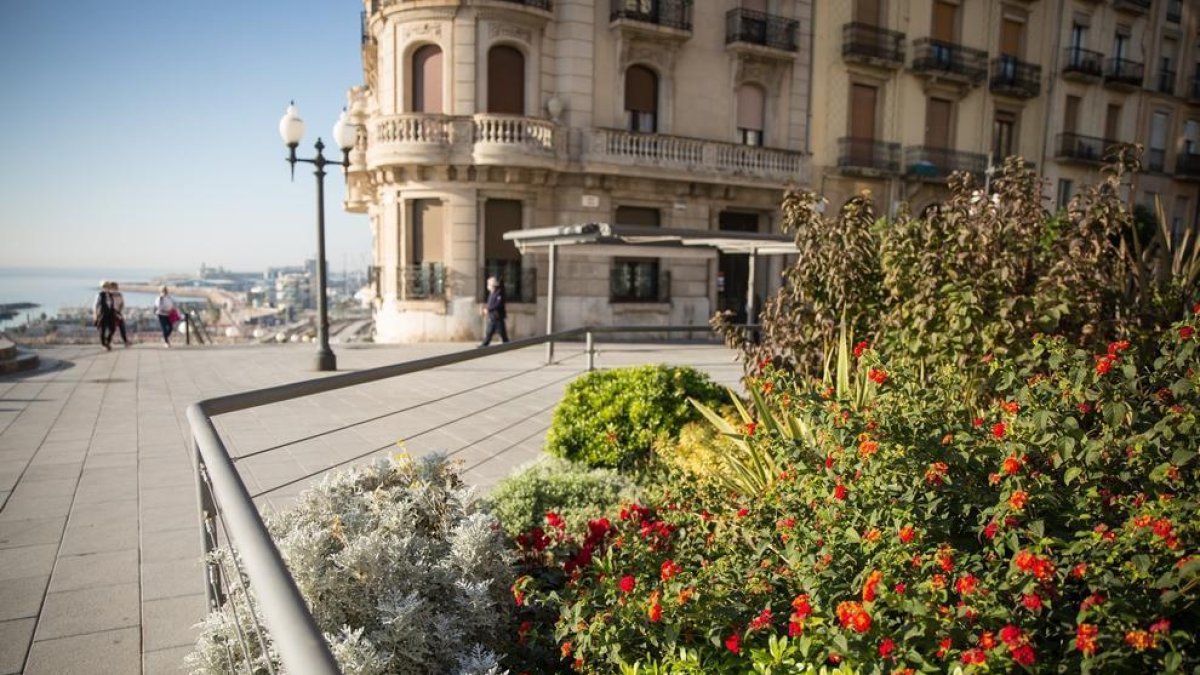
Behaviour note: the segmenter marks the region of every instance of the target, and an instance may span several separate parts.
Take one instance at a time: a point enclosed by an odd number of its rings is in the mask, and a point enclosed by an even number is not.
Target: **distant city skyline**
[[[0,7],[0,121],[8,134],[0,167],[0,267],[127,267],[197,271],[201,263],[240,271],[301,264],[316,252],[315,180],[308,165],[299,166],[292,184],[276,124],[293,98],[308,128],[298,153],[308,157],[318,136],[333,147],[330,130],[346,100],[345,91],[362,80],[358,35],[360,4],[349,0],[334,2],[263,0],[252,2],[162,3],[143,0],[113,2],[6,3]],[[361,266],[369,259],[370,231],[366,218],[341,211],[344,188],[339,169],[326,176],[326,252],[332,269]]]

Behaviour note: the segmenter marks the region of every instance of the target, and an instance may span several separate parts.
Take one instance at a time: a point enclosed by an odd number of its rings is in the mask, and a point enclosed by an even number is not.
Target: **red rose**
[[[630,593],[636,588],[636,581],[634,577],[630,575],[624,575],[619,582],[619,586],[621,591],[626,594]]]

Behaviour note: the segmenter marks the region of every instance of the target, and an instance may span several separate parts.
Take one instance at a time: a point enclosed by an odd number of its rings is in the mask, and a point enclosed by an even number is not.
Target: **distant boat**
[[[18,303],[0,303],[0,321],[4,321],[15,318],[19,315],[20,311],[32,309],[39,307],[39,304],[27,302],[20,302]]]

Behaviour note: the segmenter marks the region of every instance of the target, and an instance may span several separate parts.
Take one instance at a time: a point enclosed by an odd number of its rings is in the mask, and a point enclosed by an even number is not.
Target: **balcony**
[[[1192,179],[1200,179],[1200,154],[1194,154],[1180,153],[1177,158],[1175,172],[1178,177]]]
[[[486,281],[488,277],[495,277],[500,280],[503,286],[507,302],[514,303],[537,303],[537,269],[522,266],[522,262],[518,260],[489,259],[480,271],[479,280],[479,291],[477,297],[480,301],[486,301],[489,293],[486,287]]]
[[[1164,149],[1149,148],[1146,152],[1146,167],[1148,171],[1157,172],[1163,172],[1165,167],[1165,159],[1166,153]]]
[[[842,53],[844,61],[862,63],[892,69],[902,67],[905,59],[905,33],[889,30],[868,24],[853,22],[843,25]]]
[[[368,126],[366,162],[368,168],[403,165],[500,165],[550,169],[557,168],[566,158],[566,138],[564,130],[553,122],[538,118],[483,113],[472,116],[453,116],[423,113],[406,113],[376,118]]]
[[[789,60],[798,49],[797,39],[798,21],[778,16],[741,8],[731,10],[726,13],[726,48],[769,56],[776,56],[782,53]]]
[[[914,41],[914,54],[912,71],[931,77],[945,78],[974,86],[982,82],[987,76],[987,54],[983,51],[929,38],[922,38]]]
[[[680,41],[690,39],[692,32],[692,0],[611,0],[610,25],[628,35]]]
[[[1116,9],[1138,14],[1145,14],[1150,10],[1152,0],[1113,0],[1113,5]]]
[[[1157,92],[1173,96],[1175,94],[1176,72],[1171,70],[1161,69],[1158,74],[1155,88]]]
[[[1010,56],[1003,55],[993,59],[991,63],[990,91],[994,94],[1024,99],[1034,98],[1040,94],[1041,66],[1025,62]]]
[[[1105,65],[1104,77],[1105,85],[1120,89],[1135,89],[1141,87],[1144,79],[1144,64],[1127,59],[1114,57],[1106,60]]]
[[[1062,74],[1064,78],[1077,81],[1098,81],[1104,77],[1103,54],[1099,52],[1074,46],[1066,48],[1064,55],[1064,64]]]
[[[443,263],[437,262],[432,262],[409,266],[402,266],[397,268],[397,287],[396,292],[398,300],[427,300],[444,299],[446,295],[446,269]]]
[[[1165,16],[1166,21],[1178,24],[1181,22],[1182,14],[1182,4],[1181,0],[1168,0]]]
[[[632,132],[619,129],[596,128],[583,131],[581,154],[582,170],[586,172],[657,177],[667,176],[685,180],[737,184],[751,186],[781,186],[790,182],[803,183],[806,179],[807,158],[804,152],[768,148],[684,137]]]
[[[922,146],[905,147],[904,156],[905,175],[913,179],[934,182],[943,181],[955,172],[963,171],[981,175],[985,172],[987,164],[987,156],[983,154]]]
[[[1105,153],[1110,146],[1120,143],[1115,140],[1081,135],[1071,132],[1066,132],[1058,134],[1056,146],[1056,158],[1092,164],[1102,164],[1105,159]]]
[[[1200,105],[1200,73],[1190,78],[1187,82],[1187,88],[1186,97],[1191,104]]]
[[[498,5],[516,5],[549,13],[553,11],[553,0],[489,0]],[[402,7],[406,5],[415,8],[432,4],[427,2],[419,2],[419,0],[372,0],[371,14],[390,7]],[[461,3],[456,0],[442,3],[448,5],[457,5]]]
[[[899,173],[900,147],[899,143],[889,143],[870,139],[847,137],[838,138],[838,169],[842,174],[873,175],[894,175]]]

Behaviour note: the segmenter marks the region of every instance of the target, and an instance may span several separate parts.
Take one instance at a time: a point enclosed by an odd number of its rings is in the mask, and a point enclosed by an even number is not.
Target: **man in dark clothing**
[[[116,311],[112,294],[110,292],[110,282],[104,281],[101,285],[100,290],[93,307],[93,323],[99,329],[101,344],[107,350],[111,351],[111,342],[116,328]]]
[[[488,278],[486,283],[489,294],[486,307],[487,327],[483,341],[480,346],[488,346],[494,334],[498,333],[503,343],[509,342],[505,325],[506,315],[506,305],[502,286],[497,278],[493,276]]]

